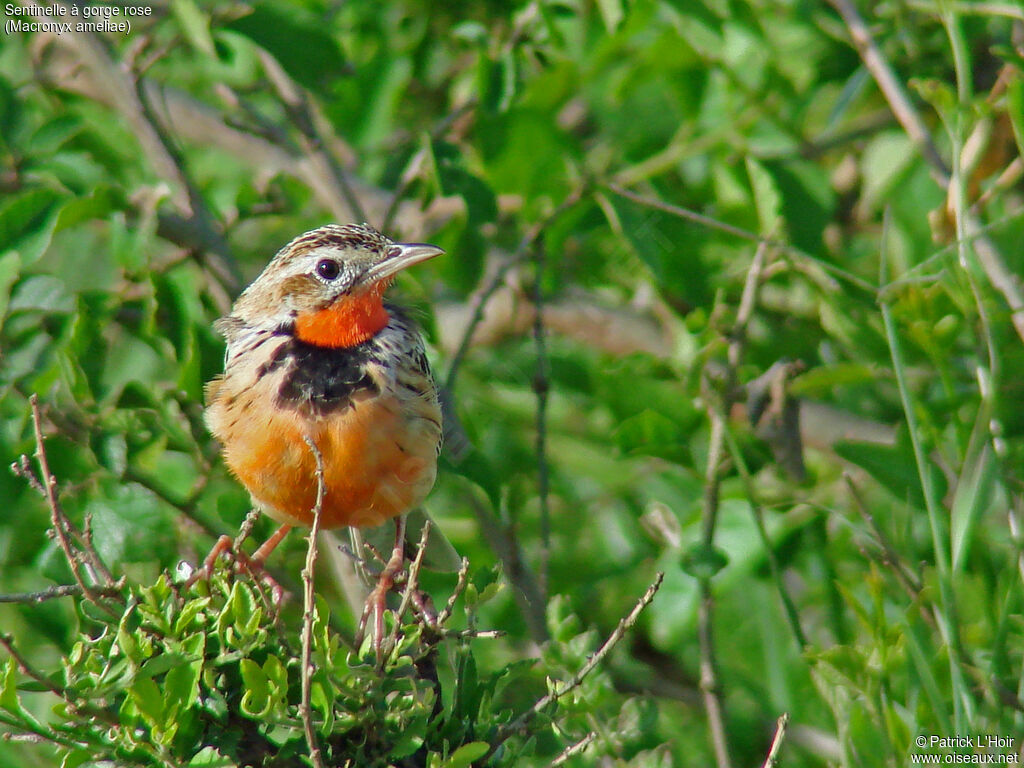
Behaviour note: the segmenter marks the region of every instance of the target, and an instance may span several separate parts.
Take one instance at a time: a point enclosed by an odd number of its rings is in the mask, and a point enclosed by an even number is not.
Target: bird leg
[[[376,585],[367,597],[364,609],[356,635],[356,645],[361,645],[367,622],[372,612],[374,621],[373,626],[374,646],[379,662],[382,656],[384,637],[384,624],[383,620],[387,596],[396,583],[396,578],[402,571],[405,561],[405,533],[406,521],[405,516],[401,515],[395,519],[395,541],[391,556],[380,574]]]
[[[292,525],[282,524],[275,533],[262,544],[252,556],[247,555],[241,548],[241,544],[248,535],[251,525],[245,525],[236,540],[224,534],[220,537],[203,562],[203,566],[194,573],[186,582],[186,588],[190,587],[200,578],[209,579],[217,559],[223,554],[230,554],[231,558],[243,568],[255,579],[262,581],[270,588],[274,605],[280,605],[284,598],[284,590],[265,568],[265,561],[291,529]]]

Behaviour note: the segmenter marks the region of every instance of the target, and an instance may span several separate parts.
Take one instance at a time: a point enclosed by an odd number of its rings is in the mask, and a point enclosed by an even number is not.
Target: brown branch
[[[316,609],[314,586],[314,569],[317,557],[317,535],[320,529],[325,489],[323,458],[319,448],[311,438],[306,435],[305,440],[314,458],[316,465],[317,492],[313,513],[313,521],[308,540],[307,556],[302,574],[304,612],[301,636],[301,687],[299,711],[302,720],[310,758],[314,768],[324,768],[321,750],[313,722],[311,703],[313,624]]]
[[[40,470],[40,479],[51,515],[51,524],[77,585],[86,598],[112,615],[117,615],[107,607],[101,599],[103,592],[95,586],[87,583],[82,573],[84,555],[71,541],[72,524],[63,511],[57,498],[56,489],[57,482],[50,469],[45,449],[41,415],[36,394],[32,394],[29,399],[36,446],[35,454]],[[99,563],[98,555],[92,552],[93,563]],[[108,582],[105,587],[115,586]]]
[[[0,594],[0,603],[31,604],[41,603],[50,600],[70,596],[80,596],[84,593],[82,587],[76,583],[71,585],[55,585],[41,591],[21,593]],[[113,597],[118,593],[112,588],[98,589],[98,593]]]
[[[549,593],[549,568],[551,536],[549,485],[549,469],[547,459],[547,410],[549,387],[547,352],[545,339],[543,281],[545,266],[545,250],[543,241],[539,240],[534,250],[535,268],[533,293],[534,317],[532,332],[537,363],[533,383],[533,388],[536,398],[535,431],[535,445],[537,469],[537,487],[539,506],[541,550],[540,554],[539,583],[542,598],[546,604]]]
[[[552,690],[514,720],[498,729],[490,751],[480,762],[486,762],[487,757],[511,736],[520,731],[537,715],[579,686],[594,669],[599,666],[625,635],[636,623],[643,610],[650,604],[661,585],[664,577],[664,573],[658,572],[654,580],[630,612],[623,618],[601,646],[576,673],[571,679],[560,685],[554,686]]]
[[[556,768],[563,765],[570,759],[575,756],[582,754],[597,737],[596,732],[592,731],[579,741],[569,746],[560,753],[550,764],[550,768]]]
[[[778,764],[778,755],[784,739],[789,720],[789,713],[783,713],[778,719],[775,734],[769,752],[763,765],[763,768],[775,768]]]
[[[21,672],[48,690],[66,701],[69,701],[65,690],[49,678],[33,668],[14,646],[12,636],[0,632],[0,644],[14,660]]]

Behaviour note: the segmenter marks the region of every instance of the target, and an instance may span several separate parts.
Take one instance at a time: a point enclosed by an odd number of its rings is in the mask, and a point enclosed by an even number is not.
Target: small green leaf
[[[18,253],[10,252],[0,257],[0,327],[6,314],[9,301],[11,288],[18,278],[20,271],[21,263],[21,259]]]
[[[239,666],[245,688],[241,703],[241,709],[247,715],[253,718],[262,718],[270,712],[272,702],[268,680],[262,668],[255,662],[250,659],[240,659]]]
[[[684,552],[681,563],[683,570],[689,575],[699,580],[711,579],[728,564],[728,558],[722,551],[715,547],[699,543],[690,547]]]
[[[334,36],[329,33],[327,28],[299,12],[300,6],[292,6],[286,11],[268,3],[255,5],[251,13],[230,22],[223,27],[240,33],[264,48],[276,58],[289,75],[301,84],[315,90],[330,81],[345,70],[345,57]]]
[[[16,664],[13,658],[8,658],[4,669],[3,680],[0,684],[0,708],[15,715],[21,714],[21,706],[18,697],[16,678]]]
[[[214,42],[210,30],[209,19],[193,0],[172,0],[171,8],[181,27],[187,40],[194,48],[211,57],[215,56]]]
[[[446,768],[469,768],[474,761],[484,756],[490,749],[490,745],[486,742],[477,741],[467,743],[461,746],[452,753],[443,764]]]

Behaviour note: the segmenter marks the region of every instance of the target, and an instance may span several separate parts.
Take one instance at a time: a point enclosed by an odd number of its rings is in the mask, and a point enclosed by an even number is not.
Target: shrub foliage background
[[[666,581],[650,608],[599,671],[521,742],[520,764],[760,764],[768,753],[778,715],[791,715],[779,754],[786,766],[905,764],[918,735],[1023,734],[1021,553],[1024,339],[1022,183],[1024,15],[1014,4],[797,2],[762,0],[546,0],[435,5],[417,0],[216,4],[169,0],[122,35],[17,33],[0,38],[0,454],[11,461],[34,450],[28,396],[38,393],[62,507],[79,526],[89,519],[97,552],[137,597],[161,593],[159,573],[202,556],[219,533],[236,531],[249,506],[201,425],[202,385],[221,369],[222,346],[210,325],[284,241],[326,221],[368,221],[397,238],[437,242],[449,254],[402,276],[397,289],[420,313],[457,416],[429,510],[484,582],[501,565],[503,589],[455,620],[507,634],[445,646],[437,673],[447,697],[511,674],[524,681],[489,701],[478,733],[454,733],[452,699],[415,734],[438,746],[432,766],[483,738],[543,695],[545,674],[568,680],[662,570]],[[44,501],[22,476],[0,474],[0,592],[10,596],[72,582]],[[61,660],[98,626],[82,605],[68,599],[0,604],[0,624],[32,667],[68,686]],[[10,664],[0,705],[0,721],[16,734],[16,710],[53,724],[55,699]],[[13,740],[0,743],[0,765],[55,765],[55,747]],[[352,636],[352,612],[326,571],[317,579],[340,637]],[[305,550],[295,535],[272,569],[295,595]],[[259,683],[275,692],[274,671],[248,669],[229,698]],[[416,741],[373,759],[426,761]],[[424,583],[444,601],[455,577],[424,572]],[[450,765],[510,758],[472,746]],[[280,627],[298,648],[299,613],[291,606]],[[169,765],[220,765],[209,751]],[[136,703],[120,715],[159,728]]]

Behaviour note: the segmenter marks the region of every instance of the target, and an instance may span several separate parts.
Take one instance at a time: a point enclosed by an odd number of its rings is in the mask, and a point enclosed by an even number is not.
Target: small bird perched
[[[320,524],[325,528],[375,526],[397,518],[395,551],[370,599],[376,601],[378,633],[385,595],[404,560],[404,513],[421,503],[433,485],[442,437],[441,409],[419,330],[404,312],[384,299],[384,293],[398,271],[443,253],[436,245],[395,243],[366,224],[325,226],[300,235],[280,250],[260,275],[238,298],[229,314],[214,325],[227,339],[224,374],[207,384],[205,421],[221,444],[227,466],[249,491],[256,506],[282,526],[251,558],[259,566],[293,526],[311,526],[318,492],[316,448],[321,457],[324,485]],[[231,546],[231,539],[223,536],[206,563]]]

